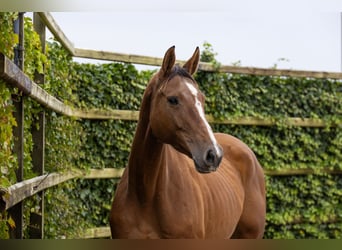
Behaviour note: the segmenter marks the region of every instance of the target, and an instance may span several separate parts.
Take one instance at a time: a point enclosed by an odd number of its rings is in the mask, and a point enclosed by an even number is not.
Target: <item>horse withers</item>
[[[251,149],[238,139],[230,135],[213,132],[205,117],[204,110],[204,96],[199,89],[198,85],[192,76],[198,68],[200,53],[198,47],[183,67],[175,65],[175,49],[173,45],[165,54],[161,68],[151,79],[144,93],[138,122],[127,166],[115,193],[110,216],[112,238],[261,238],[264,232],[266,208],[265,195],[265,183],[263,171]]]

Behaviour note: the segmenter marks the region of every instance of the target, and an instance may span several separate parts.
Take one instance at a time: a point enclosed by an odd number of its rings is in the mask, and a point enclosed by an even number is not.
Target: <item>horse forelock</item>
[[[184,68],[179,66],[180,65],[175,65],[172,70],[170,76],[169,74],[168,80],[170,80],[176,76],[180,76],[183,77],[188,78],[193,81],[195,81],[191,74],[185,69]]]
[[[155,90],[160,90],[164,88],[174,77],[179,76],[191,80],[191,82],[196,83],[195,79],[192,76],[185,68],[178,66],[180,65],[175,65],[172,70],[170,74],[165,77],[166,76],[160,76],[158,75],[160,72],[157,74],[158,76],[155,83],[157,84]],[[153,77],[151,83],[154,82],[154,78]]]

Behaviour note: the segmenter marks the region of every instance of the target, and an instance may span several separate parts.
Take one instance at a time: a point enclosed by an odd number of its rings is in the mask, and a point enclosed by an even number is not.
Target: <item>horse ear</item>
[[[175,46],[171,46],[166,52],[164,56],[163,62],[160,71],[162,75],[163,76],[167,76],[170,74],[173,67],[175,63],[176,58],[175,55]]]
[[[200,52],[199,47],[196,47],[196,49],[191,58],[184,64],[183,68],[185,69],[192,75],[197,71],[200,57]]]

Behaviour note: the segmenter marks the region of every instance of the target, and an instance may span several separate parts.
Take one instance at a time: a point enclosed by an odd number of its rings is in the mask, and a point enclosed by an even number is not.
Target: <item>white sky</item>
[[[205,40],[211,43],[218,54],[217,58],[222,64],[229,65],[241,60],[241,66],[272,67],[276,63],[281,68],[327,71],[341,71],[341,24],[342,0],[213,0],[175,0],[171,1],[151,0],[135,0],[115,1],[97,0],[95,1],[85,1],[83,5],[72,6],[72,10],[77,9],[77,12],[52,12],[53,16],[68,38],[74,43],[75,47],[161,57],[170,46],[176,45],[177,58],[184,60],[191,56],[196,46],[201,46]],[[283,57],[287,60],[278,60]]]

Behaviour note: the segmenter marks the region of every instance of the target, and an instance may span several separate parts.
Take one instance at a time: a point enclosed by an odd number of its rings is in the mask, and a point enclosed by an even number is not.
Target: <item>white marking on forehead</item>
[[[215,137],[211,128],[205,117],[204,110],[203,110],[201,102],[198,99],[198,91],[194,86],[194,85],[188,82],[186,82],[186,85],[192,94],[195,98],[195,105],[197,112],[198,110],[199,115],[203,121],[206,126],[209,136],[216,151],[217,155],[220,155],[220,151]]]
[[[186,84],[193,96],[194,95],[196,99],[197,101],[197,97],[198,91],[193,85],[193,84],[186,82]]]

